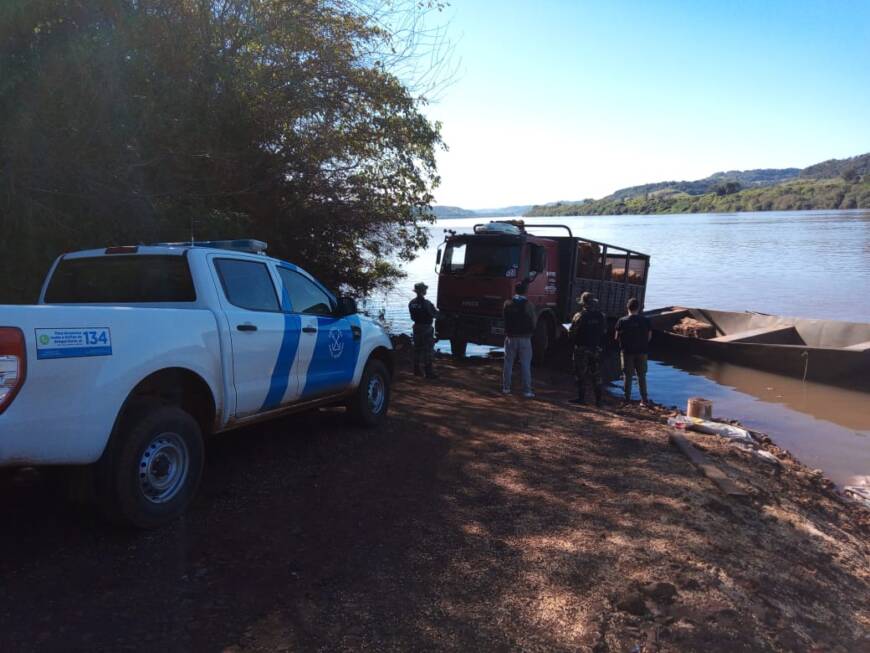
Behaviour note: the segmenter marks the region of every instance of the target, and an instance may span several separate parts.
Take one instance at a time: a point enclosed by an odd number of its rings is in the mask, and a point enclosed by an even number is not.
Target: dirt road
[[[536,401],[500,396],[495,363],[472,360],[459,367],[441,361],[442,379],[428,384],[400,371],[389,423],[374,432],[348,428],[339,409],[299,416],[218,438],[210,444],[204,488],[186,518],[157,533],[119,532],[103,524],[90,509],[58,500],[50,480],[33,472],[0,479],[0,650],[163,650],[230,651],[431,650],[647,651],[870,650],[870,522],[862,509],[843,505],[823,481],[781,453],[782,466],[769,466],[709,436],[694,439],[751,497],[739,502],[724,496],[668,443],[661,415],[637,410],[579,410],[566,403],[571,388],[557,371],[544,376]]]

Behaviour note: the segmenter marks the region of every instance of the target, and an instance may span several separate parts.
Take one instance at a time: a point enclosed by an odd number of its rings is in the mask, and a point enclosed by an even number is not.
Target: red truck
[[[562,325],[570,321],[577,309],[576,300],[583,291],[591,291],[598,299],[600,308],[612,321],[625,314],[626,301],[634,296],[643,304],[650,262],[648,255],[604,243],[576,237],[566,225],[528,225],[537,232],[542,229],[565,231],[568,235],[542,236],[530,234],[522,220],[504,220],[475,225],[471,234],[448,230],[437,255],[439,277],[437,303],[440,315],[436,322],[436,338],[450,340],[453,356],[464,357],[467,343],[499,346],[504,340],[503,303],[513,296],[515,284],[524,279],[529,281],[528,297],[539,315],[533,339],[534,359],[542,360],[550,346],[564,331]]]

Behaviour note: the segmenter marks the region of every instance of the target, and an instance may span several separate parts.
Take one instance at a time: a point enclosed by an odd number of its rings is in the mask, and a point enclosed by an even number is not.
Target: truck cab
[[[627,300],[635,296],[643,303],[650,260],[648,255],[600,242],[576,237],[566,225],[534,225],[535,230],[557,230],[555,235],[530,234],[522,220],[507,220],[475,225],[470,234],[448,230],[437,256],[439,278],[437,300],[440,316],[436,323],[436,338],[450,340],[454,356],[463,357],[468,343],[499,346],[504,340],[503,306],[513,295],[516,284],[524,280],[528,282],[528,298],[534,307],[537,317],[536,329],[532,339],[534,358],[541,361],[554,341],[564,332],[562,325],[569,322],[576,309],[576,300],[582,292],[591,291],[599,301],[599,308],[613,321],[624,314]]]

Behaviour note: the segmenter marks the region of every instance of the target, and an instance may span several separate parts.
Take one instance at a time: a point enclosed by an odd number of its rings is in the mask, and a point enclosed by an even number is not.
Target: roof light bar
[[[236,240],[191,241],[185,242],[172,242],[154,243],[153,246],[184,247],[201,247],[223,249],[258,254],[264,254],[268,247],[267,243],[263,241],[254,239],[238,239]]]

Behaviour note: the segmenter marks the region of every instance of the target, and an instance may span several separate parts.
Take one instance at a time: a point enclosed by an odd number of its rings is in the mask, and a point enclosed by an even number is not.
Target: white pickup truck
[[[1,467],[46,465],[91,466],[97,498],[110,517],[145,529],[159,526],[183,512],[195,494],[204,466],[203,440],[211,435],[294,411],[322,405],[346,404],[351,416],[364,425],[376,425],[388,411],[392,366],[391,341],[379,325],[358,314],[354,300],[336,297],[300,267],[264,256],[265,244],[259,241],[217,241],[206,243],[119,247],[66,254],[56,260],[42,289],[38,306],[0,306],[0,463]]]

